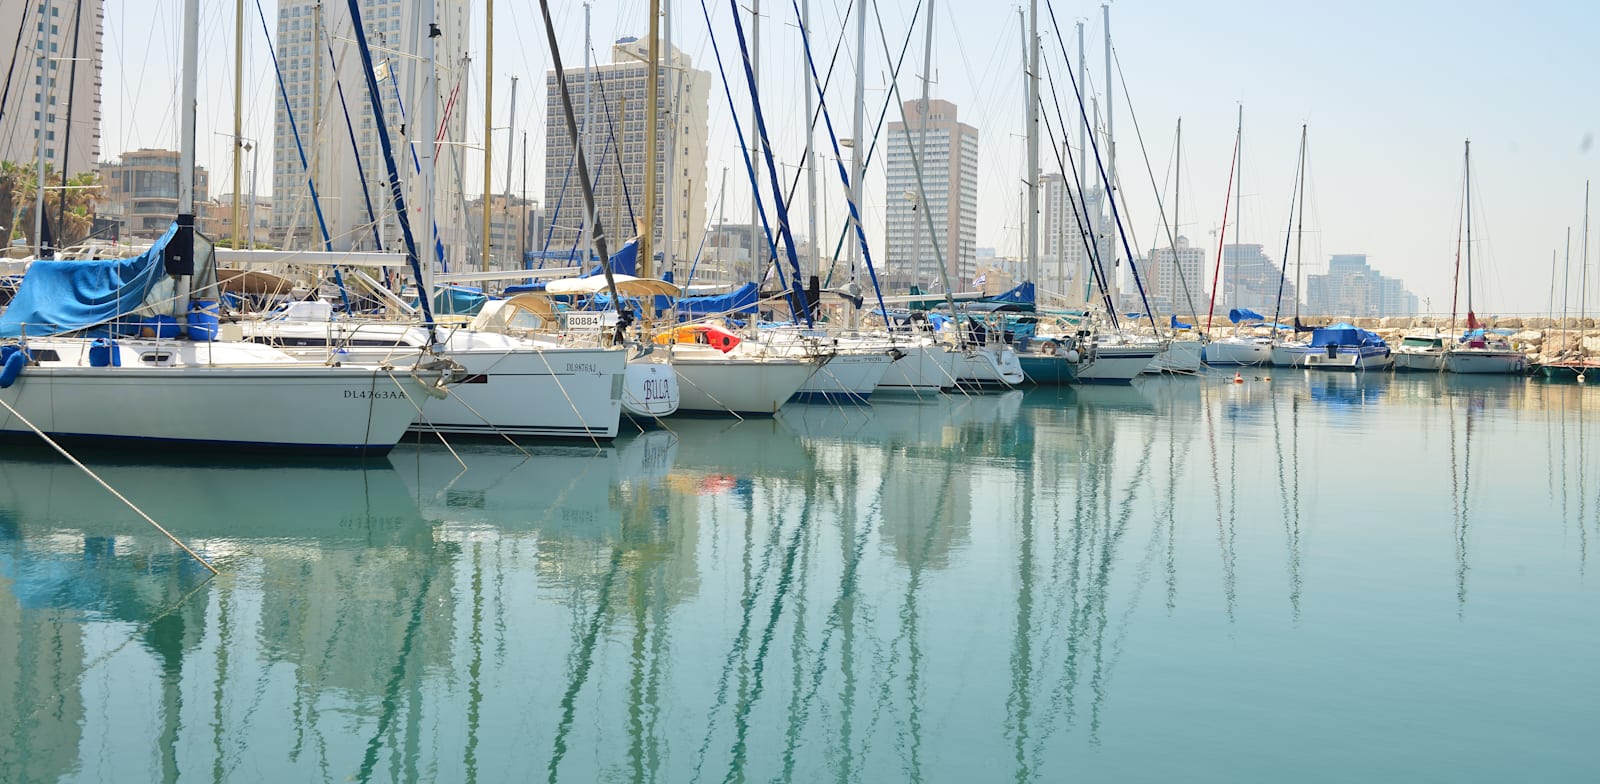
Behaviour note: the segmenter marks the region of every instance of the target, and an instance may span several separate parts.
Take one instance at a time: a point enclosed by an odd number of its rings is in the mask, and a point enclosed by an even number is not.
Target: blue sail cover
[[[706,315],[733,312],[756,313],[756,304],[759,298],[759,290],[755,283],[747,283],[737,289],[724,295],[692,297],[684,297],[677,300],[678,311],[679,315]]]
[[[1023,282],[1010,290],[993,297],[985,298],[985,302],[994,302],[1032,305],[1036,303],[1036,293],[1034,284],[1030,282]]]
[[[20,337],[26,324],[29,335],[40,336],[80,331],[107,324],[138,309],[154,287],[165,275],[163,259],[165,249],[176,234],[175,222],[145,253],[130,259],[79,261],[38,260],[31,263],[12,301],[0,317],[0,337]]]
[[[1250,321],[1264,321],[1264,316],[1251,310],[1243,308],[1230,309],[1228,316],[1231,322],[1235,324]]]
[[[1352,327],[1348,328],[1330,328],[1313,329],[1310,345],[1314,347],[1338,346],[1349,347],[1383,347],[1387,346],[1386,342],[1378,335],[1367,330]]]
[[[627,243],[609,258],[611,270],[614,275],[637,275],[637,260],[638,254],[637,237]],[[601,265],[597,263],[581,277],[592,277],[603,273]]]
[[[1170,328],[1175,329],[1193,329],[1195,325],[1181,322],[1176,318],[1176,315],[1170,315]]]

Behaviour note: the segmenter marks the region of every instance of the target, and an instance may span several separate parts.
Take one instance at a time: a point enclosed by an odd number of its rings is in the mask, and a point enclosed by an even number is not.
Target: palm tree
[[[66,189],[48,184],[59,182],[59,175],[50,164],[45,165],[45,214],[52,225],[56,246],[65,247],[84,241],[91,232],[96,205],[105,198],[98,172],[86,172],[68,177]],[[30,247],[35,246],[33,210],[36,198],[36,177],[33,169],[7,161],[0,163],[0,225],[7,244],[19,233]],[[62,225],[55,225],[58,214]],[[61,211],[62,198],[67,209]]]

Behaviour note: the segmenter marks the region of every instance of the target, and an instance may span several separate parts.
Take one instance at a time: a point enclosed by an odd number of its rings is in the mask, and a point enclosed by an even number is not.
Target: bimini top
[[[1346,328],[1330,328],[1313,329],[1310,345],[1314,347],[1338,346],[1349,347],[1387,347],[1387,343],[1378,335],[1367,330],[1352,327]]]

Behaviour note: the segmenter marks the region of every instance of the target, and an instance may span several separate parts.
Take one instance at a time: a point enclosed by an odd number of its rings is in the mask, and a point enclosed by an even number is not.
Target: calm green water
[[[1280,374],[1272,380],[1156,380],[1136,386],[876,403],[871,409],[792,405],[771,421],[684,420],[604,449],[459,446],[466,470],[443,448],[411,446],[370,467],[96,464],[104,477],[222,567],[213,580],[71,466],[40,452],[0,458],[0,781],[843,781],[1595,781],[1600,697],[1600,480],[1595,390],[1504,381]]]

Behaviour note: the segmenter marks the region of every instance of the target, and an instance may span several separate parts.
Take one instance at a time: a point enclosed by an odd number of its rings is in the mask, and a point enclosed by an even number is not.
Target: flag
[[[973,286],[983,286],[986,281],[986,273],[978,276],[973,282]]]
[[[374,67],[374,76],[376,81],[381,82],[387,79],[390,71],[388,62],[386,60],[378,63]]]

